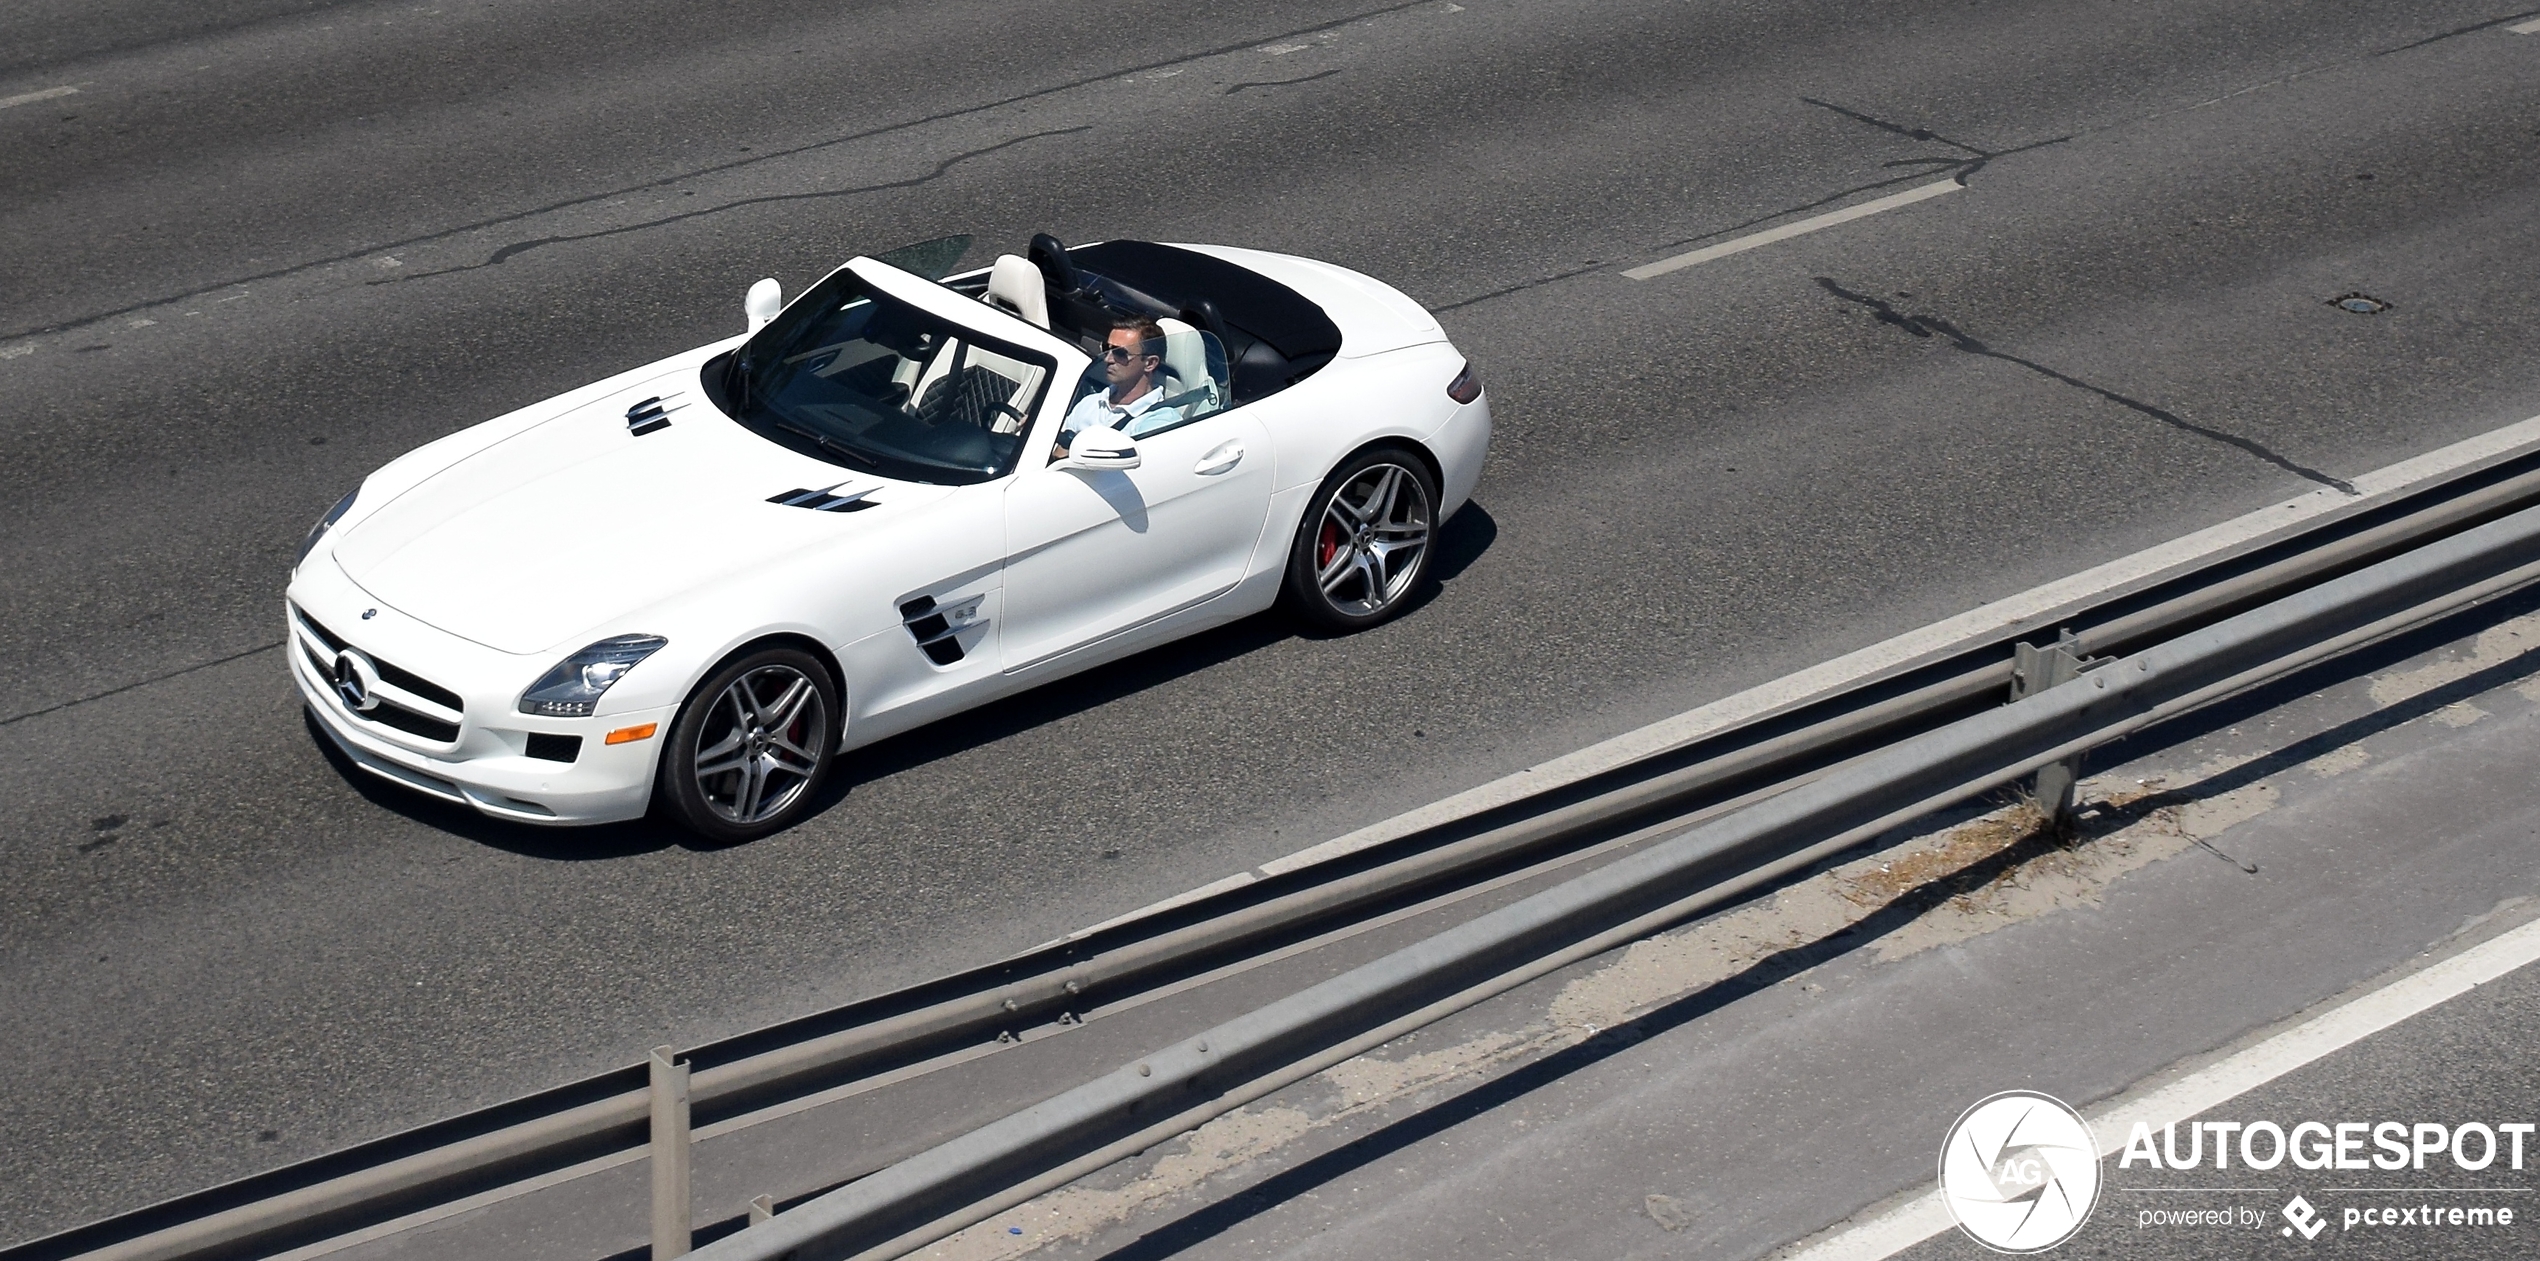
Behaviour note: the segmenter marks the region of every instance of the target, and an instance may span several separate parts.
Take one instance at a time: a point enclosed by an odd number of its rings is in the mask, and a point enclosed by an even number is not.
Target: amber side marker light
[[[606,745],[615,745],[648,739],[656,733],[657,723],[647,723],[641,725],[622,728],[608,732],[604,739]]]

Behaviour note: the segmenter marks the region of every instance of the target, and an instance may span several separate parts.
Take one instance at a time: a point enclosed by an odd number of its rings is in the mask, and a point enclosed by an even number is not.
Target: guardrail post
[[[2072,646],[2074,637],[2068,628],[2057,642],[2042,649],[2022,640],[2014,644],[2015,655],[2010,698],[2014,702],[2078,678],[2083,662]],[[2042,767],[2035,774],[2032,794],[2053,822],[2062,822],[2072,814],[2075,788],[2083,756],[2077,753],[2071,757]]]
[[[692,1251],[690,1157],[690,1065],[674,1062],[672,1046],[653,1047],[649,1058],[651,1105],[650,1134],[651,1199],[651,1261],[671,1261]]]

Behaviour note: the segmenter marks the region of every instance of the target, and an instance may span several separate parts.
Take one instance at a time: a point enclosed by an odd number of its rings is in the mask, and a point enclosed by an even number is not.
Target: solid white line
[[[2104,1157],[2122,1151],[2133,1124],[2140,1121],[2156,1129],[2194,1117],[2273,1080],[2540,959],[2540,921],[2533,921],[2337,1007],[2294,1028],[2150,1092],[2113,1101],[2089,1118]],[[1936,1188],[1855,1227],[1782,1257],[1777,1261],[1879,1261],[1950,1228],[1954,1223]]]
[[[1242,872],[1205,885],[1201,886],[1073,932],[1057,941],[1061,942],[1074,940],[1117,925],[1175,908],[1216,894],[1252,883],[1257,877],[1251,872]]]
[[[2505,28],[2513,33],[2529,35],[2534,34],[2540,34],[2540,19],[2533,20],[2513,25]]]
[[[1827,228],[1946,194],[1964,187],[1953,178],[1734,239],[1626,270],[1621,274],[1636,280],[1644,280],[1723,257]]]
[[[0,109],[62,97],[78,93],[78,88],[74,86],[61,86],[4,98],[0,98]]]

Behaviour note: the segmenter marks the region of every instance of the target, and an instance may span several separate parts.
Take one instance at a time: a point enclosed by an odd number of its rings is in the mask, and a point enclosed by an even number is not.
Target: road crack
[[[839,197],[916,187],[941,177],[957,165],[1032,140],[1091,131],[1091,124],[1026,134],[946,158],[925,174],[900,180],[849,188],[762,195],[600,230],[530,239],[503,245],[483,262],[367,280],[366,285],[396,284],[498,266],[512,258],[544,246],[603,238],[659,227],[755,205]]]
[[[1355,11],[1267,37],[1258,36],[1136,65],[1090,73],[1055,84],[931,114],[694,169],[682,173],[577,196],[518,211],[346,251],[32,327],[0,333],[0,341],[70,331],[133,312],[158,307],[245,284],[286,277],[374,255],[444,241],[470,233],[563,210],[681,184],[725,172],[1039,100],[1130,76],[1247,51],[1267,40],[1288,40],[1338,29],[1362,21],[1424,7],[1435,0],[1398,0],[1392,3]]]
[[[1939,177],[1953,179],[1962,187],[1993,160],[2068,142],[2076,135],[2065,135],[1999,150],[1988,149],[1943,135],[1930,129],[1881,119],[1834,103],[1804,96],[1799,100],[1862,124],[1917,142],[1941,144],[1959,151],[1957,155],[1912,157],[1883,162],[1882,169],[1914,168],[1891,177],[1853,185],[1803,203],[1776,208],[1740,222],[1651,247],[1649,252],[1662,254],[1744,233],[1771,223],[1843,203],[1861,195]],[[1478,295],[1438,309],[1446,311],[1580,274],[1575,271]]]
[[[1329,77],[1341,73],[1339,67],[1295,78],[1269,81],[1248,81],[1236,83],[1223,89],[1219,95],[1231,95],[1245,89],[1256,88],[1267,88],[1305,83]]]
[[[1852,186],[1810,201],[1776,209],[1735,224],[1654,247],[1653,252],[1667,252],[1740,233],[1783,219],[1828,207],[1863,194],[1937,176],[1954,179],[1961,186],[1995,160],[2068,142],[2076,136],[2065,135],[1994,151],[1960,141],[1931,130],[1885,120],[1816,98],[1800,97],[1804,103],[1830,111],[1868,126],[1919,142],[1936,142],[1960,151],[1959,157],[1925,156],[1882,162],[1882,168],[1918,167],[1901,175]]]
[[[0,719],[0,727],[80,706],[137,689],[283,647],[286,641],[278,640],[205,661],[200,662],[102,691]]]
[[[2420,48],[2540,15],[2540,10],[2524,10],[2524,11],[2453,29],[2409,43],[2380,51],[2376,56],[2387,56]]]
[[[1848,187],[1804,203],[1775,209],[1741,222],[1650,248],[1652,253],[1668,253],[1844,202],[1860,195],[1939,176],[1954,179],[1961,185],[1991,162],[2004,157],[2067,142],[2075,137],[2061,136],[2001,150],[1989,150],[1947,137],[1927,129],[1891,122],[1815,98],[1801,97],[1802,102],[1829,110],[1869,126],[1917,141],[1937,142],[1961,151],[1957,156],[1929,156],[1900,159],[1882,163],[1883,169],[1916,168],[1899,175]],[[1447,312],[1576,277],[1597,269],[1604,264],[1592,260],[1582,266],[1492,290],[1432,308],[1433,313]]]
[[[1556,274],[1514,284],[1432,308],[1432,314],[1439,314],[1579,276],[1600,269],[1603,265],[1600,261],[1590,260],[1585,264]]]
[[[1814,283],[1838,299],[1868,310],[1879,322],[1895,326],[1919,338],[1938,337],[1959,352],[2017,365],[2051,380],[2091,394],[2182,431],[2239,449],[2280,469],[2351,495],[2359,494],[2350,482],[2294,461],[2253,440],[2190,421],[2176,413],[2070,375],[2037,362],[1992,347],[1939,316],[1902,314],[1889,302],[1874,295],[1852,291],[1831,278],[1819,276]]]

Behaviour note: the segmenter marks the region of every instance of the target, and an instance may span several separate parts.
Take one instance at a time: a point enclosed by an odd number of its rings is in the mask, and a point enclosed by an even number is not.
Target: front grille
[[[325,644],[331,651],[340,652],[347,646],[346,642],[318,623],[304,611],[300,610],[295,607],[294,611],[304,627]]]
[[[576,760],[583,740],[582,736],[545,733],[531,733],[527,736],[526,753],[528,757],[559,762],[570,763]]]
[[[391,702],[384,701],[368,711],[350,711],[358,717],[445,744],[456,741],[460,732],[458,724],[446,722],[404,709]]]
[[[456,693],[375,657],[373,663],[382,681],[454,711],[464,711],[463,699]]]
[[[459,739],[459,724],[404,708],[383,696],[377,705],[369,711],[347,710],[356,717],[437,742],[450,743]],[[371,662],[381,682],[450,711],[464,712],[464,700],[458,693],[372,655]],[[303,628],[332,651],[341,654],[350,644],[295,605],[292,611]],[[321,679],[332,678],[336,662],[322,657],[304,642],[301,649]]]

